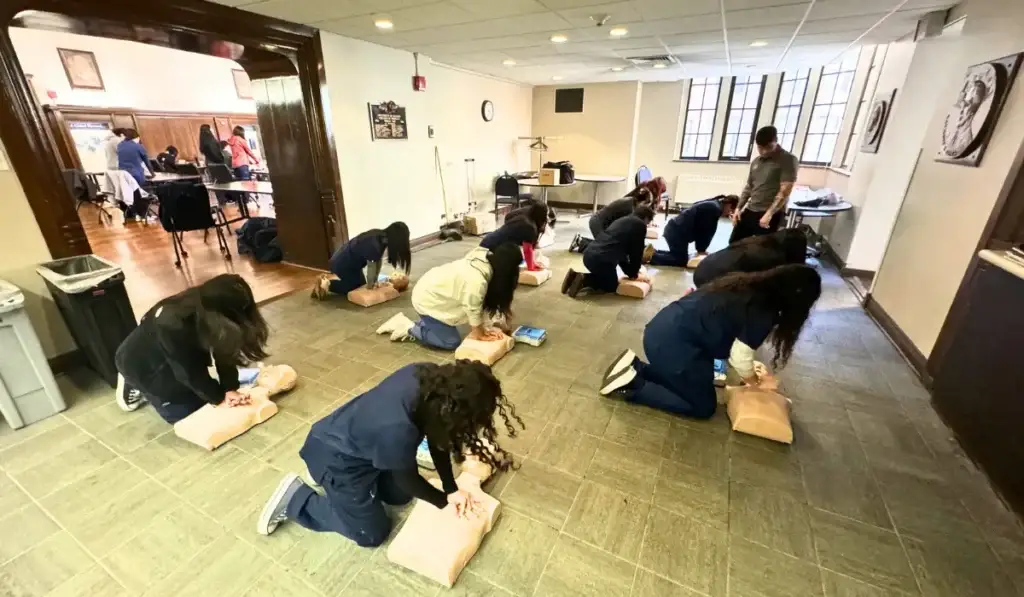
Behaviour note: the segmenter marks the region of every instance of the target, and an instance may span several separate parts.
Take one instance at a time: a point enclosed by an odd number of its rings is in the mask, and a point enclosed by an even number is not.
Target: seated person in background
[[[479,246],[492,250],[505,243],[512,243],[522,247],[522,253],[529,271],[536,271],[545,269],[534,261],[534,255],[540,235],[544,233],[547,227],[547,207],[543,204],[535,203],[525,207],[511,211],[506,216],[504,224],[496,230],[483,237]]]
[[[788,228],[771,234],[748,237],[706,257],[694,271],[693,279],[694,285],[698,288],[724,275],[735,272],[754,272],[763,271],[785,264],[798,264],[806,262],[807,237],[800,229]]]
[[[653,245],[648,245],[644,257],[651,265],[684,267],[689,260],[688,245],[693,241],[698,256],[707,255],[707,249],[716,233],[720,217],[729,217],[738,204],[738,197],[734,195],[721,196],[697,202],[681,212],[667,223],[664,229],[664,238],[669,247],[669,251],[655,251]]]
[[[567,273],[562,285],[562,293],[574,298],[583,287],[602,292],[615,292],[620,281],[615,267],[619,267],[630,280],[650,281],[639,273],[645,242],[647,229],[654,217],[654,211],[648,205],[640,205],[633,210],[632,214],[618,219],[611,224],[603,235],[589,244],[583,254],[583,265],[591,272],[586,274],[570,269]]]
[[[257,532],[269,536],[283,521],[292,520],[312,531],[338,533],[363,547],[379,547],[390,534],[392,524],[384,505],[402,505],[417,497],[441,509],[451,503],[459,516],[472,515],[477,503],[469,493],[457,487],[451,467],[452,455],[461,464],[467,451],[498,471],[507,471],[513,464],[511,456],[497,445],[496,413],[512,438],[523,425],[512,404],[505,401],[499,381],[486,364],[462,360],[442,365],[426,363],[408,365],[394,372],[377,386],[345,404],[313,425],[300,452],[313,481],[324,488],[321,496],[293,473],[286,475],[265,506],[257,522]],[[416,451],[424,436],[443,488],[438,490],[418,473]]]
[[[614,201],[603,207],[591,217],[588,224],[594,241],[600,239],[611,224],[621,218],[631,215],[638,206],[652,206],[655,197],[649,187],[650,181],[635,188],[622,198]],[[569,248],[570,252],[578,251],[582,253],[592,241],[584,238],[578,233],[571,242]]]
[[[350,292],[364,286],[376,288],[383,258],[386,250],[388,263],[393,267],[409,273],[411,269],[410,231],[404,222],[394,222],[383,230],[372,229],[359,234],[337,249],[329,262],[329,269],[337,279],[327,274],[321,275],[314,286],[311,296],[322,301],[330,294],[346,295]],[[366,277],[362,270],[369,265]]]
[[[175,172],[177,160],[179,152],[175,146],[167,146],[164,152],[157,155],[156,160],[157,164],[164,172],[171,173]]]
[[[202,284],[160,301],[144,315],[138,327],[122,342],[115,355],[115,363],[120,376],[116,398],[118,405],[126,411],[134,410],[147,400],[165,421],[174,424],[207,404],[238,406],[248,404],[248,398],[236,392],[239,387],[238,367],[266,359],[265,347],[270,329],[257,308],[250,286],[237,274],[222,274]],[[218,379],[212,378],[208,370],[212,360]]]
[[[522,255],[519,247],[511,243],[505,243],[492,250],[482,247],[473,248],[464,258],[430,269],[418,280],[412,291],[412,303],[420,319],[414,323],[408,320],[392,329],[391,340],[414,339],[427,346],[454,352],[464,339],[456,326],[468,324],[472,327],[467,338],[485,341],[502,339],[503,331],[490,327],[488,320],[494,318],[510,318],[513,296],[517,286]]]
[[[717,403],[714,381],[714,360],[727,358],[746,384],[756,386],[760,383],[753,366],[754,351],[769,338],[774,351],[773,368],[785,367],[804,324],[821,292],[821,281],[818,273],[808,265],[785,265],[763,272],[730,274],[686,295],[663,308],[644,328],[643,349],[650,362],[644,363],[630,350],[624,351],[609,367],[600,391],[602,395],[617,393],[627,401],[685,416],[706,419],[714,415]]]

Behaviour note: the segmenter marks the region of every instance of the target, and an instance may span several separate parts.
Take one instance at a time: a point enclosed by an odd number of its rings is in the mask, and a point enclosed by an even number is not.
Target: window
[[[860,148],[860,138],[867,113],[870,108],[877,90],[878,81],[887,51],[888,46],[883,45],[875,47],[864,90],[858,108],[850,137],[841,164],[844,169],[852,169]]]
[[[733,77],[731,95],[726,118],[726,127],[721,150],[721,159],[730,160],[749,160],[752,146],[755,128],[759,113],[765,77],[761,76]]]
[[[787,151],[793,151],[797,129],[801,114],[804,99],[810,75],[810,69],[803,69],[798,71],[784,73],[775,109],[774,124],[778,131],[779,144]]]
[[[846,53],[840,62],[828,65],[823,68],[816,95],[806,138],[801,157],[801,162],[824,165],[830,163],[838,141],[847,103],[851,92],[859,54],[859,49]]]
[[[694,78],[691,83],[684,126],[681,159],[697,159],[706,160],[710,158],[711,141],[714,129],[720,86],[720,78]]]

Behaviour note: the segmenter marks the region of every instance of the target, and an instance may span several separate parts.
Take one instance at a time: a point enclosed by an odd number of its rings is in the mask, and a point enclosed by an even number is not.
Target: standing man
[[[729,240],[730,244],[750,236],[773,233],[779,228],[789,196],[795,183],[798,166],[798,161],[796,157],[779,146],[777,140],[777,129],[773,126],[765,126],[758,130],[755,136],[755,143],[758,155],[751,164],[747,182],[739,199],[738,209],[732,213],[734,227]]]

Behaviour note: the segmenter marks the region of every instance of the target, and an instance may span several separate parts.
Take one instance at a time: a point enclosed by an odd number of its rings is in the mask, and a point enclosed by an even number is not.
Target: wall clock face
[[[482,104],[481,109],[481,113],[483,120],[489,122],[493,120],[494,114],[494,108],[493,103],[489,100],[485,100]]]

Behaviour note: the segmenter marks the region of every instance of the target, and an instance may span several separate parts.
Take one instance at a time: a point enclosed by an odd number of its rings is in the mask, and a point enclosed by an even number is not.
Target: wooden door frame
[[[18,177],[52,256],[58,258],[90,253],[89,244],[64,184],[54,143],[47,131],[49,126],[30,89],[16,54],[8,29],[22,11],[40,11],[64,15],[82,27],[71,32],[130,39],[143,28],[167,33],[168,39],[221,40],[245,46],[247,57],[265,58],[261,64],[242,63],[251,74],[269,74],[274,60],[286,61],[298,75],[303,94],[304,114],[309,137],[314,179],[319,192],[325,224],[330,224],[327,240],[347,240],[347,229],[333,132],[324,110],[327,100],[327,84],[319,32],[315,29],[200,0],[171,0],[167,2],[147,3],[125,0],[12,0],[0,6],[0,90],[0,135],[6,148],[10,163]],[[90,28],[90,23],[116,23],[125,34],[111,33],[115,28]],[[325,266],[332,247],[327,246],[323,260]],[[181,47],[188,50],[197,51],[196,47]]]

